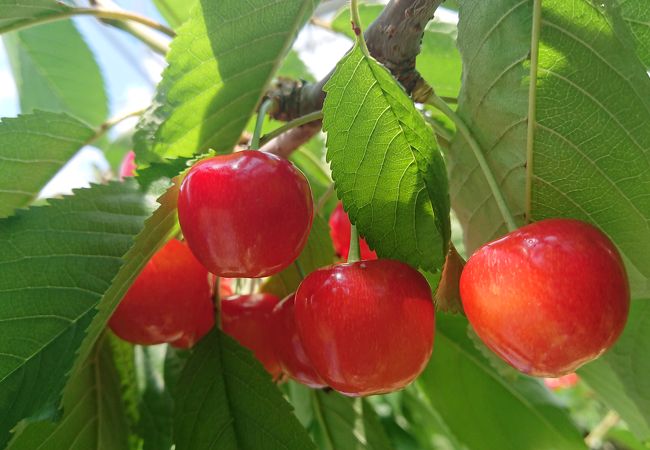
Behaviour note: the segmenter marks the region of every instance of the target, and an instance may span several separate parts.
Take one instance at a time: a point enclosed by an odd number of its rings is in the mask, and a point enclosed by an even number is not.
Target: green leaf
[[[190,18],[191,13],[193,9],[198,2],[197,0],[153,0],[158,10],[170,26],[176,29]]]
[[[16,118],[4,118],[0,123],[0,217],[11,215],[16,208],[27,206],[44,186],[74,154],[94,136],[95,132],[86,125],[67,115],[38,111],[33,114],[20,116]]]
[[[156,347],[138,347],[136,351],[138,356],[138,368],[140,369],[144,385],[142,391],[139,407],[139,421],[135,429],[144,442],[143,450],[169,450],[173,444],[172,432],[174,403],[171,394],[165,385],[163,378],[162,364],[164,356],[164,348]]]
[[[424,79],[432,86],[438,95],[456,97],[461,87],[461,80],[462,64],[460,54],[456,45],[456,38],[457,30],[455,25],[432,21],[426,26],[421,45],[420,53],[416,60],[416,68]]]
[[[306,246],[301,253],[298,260],[305,275],[306,275],[319,268],[333,263],[335,255],[329,232],[329,225],[319,216],[315,216]],[[280,298],[283,298],[296,290],[302,279],[295,264],[292,264],[281,272],[269,278],[264,284],[262,288],[264,292],[272,293]]]
[[[357,44],[338,64],[335,72],[324,88],[327,94],[323,108],[323,128],[327,133],[327,155],[338,195],[351,219],[372,248],[377,250],[380,256],[399,259],[413,266],[434,272],[443,265],[450,236],[449,200],[445,165],[431,130],[406,94],[386,70],[373,59],[366,57]]]
[[[107,100],[102,75],[91,51],[71,20],[64,20],[7,34],[3,38],[19,93],[21,112],[26,113],[39,109],[55,112],[65,112],[92,125],[99,125],[106,119],[108,112]]]
[[[0,0],[0,35],[8,30],[16,26],[24,26],[38,21],[50,16],[58,16],[63,14],[70,10],[70,7],[60,2],[52,0]]]
[[[316,80],[312,73],[309,70],[296,51],[290,50],[287,55],[277,73],[278,76],[300,79],[311,82],[315,82]]]
[[[620,7],[620,13],[630,30],[636,48],[637,54],[647,69],[650,68],[650,11],[647,7],[647,3],[643,0],[616,0]],[[616,33],[620,30],[615,29]]]
[[[583,367],[579,372],[580,376],[589,384],[610,407],[617,411],[637,437],[642,440],[650,440],[650,379],[647,375],[650,371],[650,361],[647,357],[650,353],[650,300],[637,300],[632,303],[630,314],[626,328],[614,347],[599,359]]]
[[[142,121],[135,136],[136,150],[139,160],[154,161],[163,157],[191,156],[211,148],[218,152],[230,152],[238,140],[257,104],[290,47],[297,32],[305,22],[318,2],[314,0],[282,0],[271,2],[264,0],[252,0],[243,5],[239,0],[223,0],[219,1],[201,0],[199,7],[195,8],[191,19],[181,27],[168,55],[169,66],[164,72],[153,109]]]
[[[467,322],[464,317],[439,314],[436,326],[436,339],[433,355],[427,369],[418,379],[418,383],[433,407],[440,414],[450,431],[460,443],[474,450],[510,449],[515,450],[536,449],[586,449],[580,434],[571,421],[566,411],[559,407],[538,380],[522,376],[515,380],[502,378],[475,347],[467,334]]]
[[[116,369],[108,339],[104,338],[100,340],[90,356],[70,380],[63,397],[64,415],[58,423],[46,422],[39,422],[27,425],[11,442],[6,450],[30,450],[41,448],[79,450],[98,449],[129,450],[128,440],[129,432],[125,416],[125,409],[121,399],[120,379]]]
[[[529,219],[536,220],[552,217],[571,217],[594,223],[609,235],[620,249],[626,263],[634,299],[650,296],[650,240],[638,237],[650,235],[650,130],[650,79],[633,51],[618,38],[599,3],[588,0],[545,0],[542,5],[537,78],[531,81],[529,56],[531,51],[532,3],[515,0],[487,2],[461,1],[458,44],[463,57],[464,83],[457,112],[472,129],[513,212],[521,224],[530,199]],[[450,192],[455,211],[464,228],[468,252],[504,233],[506,229],[486,180],[463,136],[456,134],[450,153]],[[536,101],[532,141],[527,138],[529,86],[534,81],[531,99]],[[531,197],[526,197],[526,179],[531,181]],[[531,159],[527,160],[526,145],[531,144]]]
[[[346,397],[334,391],[312,390],[311,395],[315,421],[313,425],[313,432],[321,448],[341,450],[376,450],[391,449],[392,447],[371,405],[365,400]]]
[[[142,229],[144,220],[154,208],[154,201],[142,195],[135,180],[76,191],[75,196],[50,201],[50,207],[36,207],[26,211],[19,210],[15,216],[0,220],[0,302],[0,392],[0,447],[6,440],[10,429],[22,418],[48,416],[56,409],[62,389],[86,330],[96,312],[97,304],[110,287],[123,262],[122,257],[131,245],[133,237]],[[84,356],[93,349],[91,344]]]
[[[292,413],[290,408],[261,365],[250,353],[221,332],[214,330],[200,342],[190,357],[181,375],[175,395],[176,407],[174,422],[174,433],[177,450],[221,449],[261,450],[281,448],[303,450],[315,448],[305,431]]]

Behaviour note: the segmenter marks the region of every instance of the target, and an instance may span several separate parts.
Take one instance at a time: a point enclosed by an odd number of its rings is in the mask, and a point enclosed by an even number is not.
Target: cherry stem
[[[250,148],[252,150],[258,150],[260,146],[260,137],[264,121],[264,119],[268,112],[270,108],[274,105],[274,101],[270,99],[266,99],[261,105],[258,111],[257,119],[253,135],[251,139]]]
[[[368,48],[361,28],[361,24],[359,11],[358,6],[358,0],[351,0],[350,7],[351,18],[353,30],[357,38],[357,42],[362,52],[366,57],[370,58],[370,53]]]
[[[350,263],[356,262],[360,260],[360,253],[359,238],[357,229],[356,225],[351,225],[351,233],[349,250],[348,255],[347,262]]]
[[[294,264],[299,275],[301,279],[304,279],[306,275],[305,276],[305,272],[299,260],[297,258],[294,262]]]
[[[426,103],[436,108],[448,117],[455,124],[458,131],[464,138],[472,151],[487,182],[498,208],[509,231],[513,231],[518,228],[515,220],[508,206],[503,193],[487,160],[483,151],[471,132],[469,128],[458,114],[454,111],[439,97],[432,91]]]
[[[260,139],[260,146],[262,146],[285,132],[309,123],[314,122],[323,118],[322,110],[317,110],[299,117],[288,122],[287,123],[264,135]]]

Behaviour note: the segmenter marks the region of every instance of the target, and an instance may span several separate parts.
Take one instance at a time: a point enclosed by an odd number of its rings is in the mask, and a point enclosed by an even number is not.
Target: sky
[[[73,19],[95,56],[102,72],[106,89],[109,98],[110,118],[129,112],[144,108],[149,105],[165,64],[164,59],[132,36],[114,28],[100,23],[92,17],[78,17]],[[352,41],[318,27],[307,25],[298,37],[294,47],[315,77],[319,79],[327,75],[350,47]],[[45,198],[70,192],[72,188],[88,186],[89,182],[97,181],[97,174],[109,170],[109,166],[100,150],[93,147],[85,147],[46,185],[40,196]],[[0,44],[0,117],[15,117],[20,111],[17,93],[4,47]],[[116,3],[128,10],[142,14],[160,22],[165,22],[150,0],[123,0]],[[137,119],[123,122],[111,131],[114,135],[133,127]],[[445,11],[436,14],[445,20],[456,21],[455,14]]]

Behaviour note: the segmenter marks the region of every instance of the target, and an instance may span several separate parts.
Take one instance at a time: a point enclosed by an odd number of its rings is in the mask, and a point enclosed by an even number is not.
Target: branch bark
[[[418,87],[422,85],[422,78],[415,68],[416,57],[419,53],[425,26],[433,17],[436,10],[444,0],[391,0],[384,9],[381,14],[367,29],[364,34],[371,55],[388,68],[396,79],[401,83],[409,94],[418,91]],[[315,83],[281,79],[276,86],[267,93],[267,97],[272,98],[278,106],[272,117],[277,120],[289,121],[322,108],[324,97],[323,87],[334,71]],[[320,121],[317,126],[313,123],[290,130],[267,144],[262,149],[279,155],[288,156],[298,146],[307,141],[320,130]]]

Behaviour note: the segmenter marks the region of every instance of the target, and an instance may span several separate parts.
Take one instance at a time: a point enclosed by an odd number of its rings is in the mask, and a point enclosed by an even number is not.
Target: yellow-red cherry
[[[149,261],[129,289],[109,321],[109,326],[116,335],[129,342],[142,345],[170,343],[178,347],[187,348],[193,345],[214,326],[214,313],[208,270],[199,263],[190,250],[183,242],[172,238]]]
[[[287,160],[259,151],[243,151],[226,155],[216,156],[200,161],[191,168],[181,185],[178,202],[179,220],[184,237],[197,258],[214,274],[226,277],[264,277],[276,273],[290,265],[298,256],[306,243],[313,217],[313,202],[310,187],[304,175]]]
[[[276,305],[273,311],[272,321],[276,329],[274,333],[276,354],[284,373],[291,378],[303,384],[313,388],[322,388],[327,385],[316,372],[311,362],[306,354],[299,335],[297,329],[294,310],[295,301],[295,294],[291,294]]]
[[[305,352],[316,371],[329,386],[345,395],[354,396],[388,393],[405,387],[421,373],[430,358],[434,336],[434,310],[431,291],[426,279],[416,270],[399,261],[379,259],[330,266],[310,273],[300,284],[295,297],[295,319]]]
[[[464,310],[473,328],[486,345],[512,366],[529,375],[544,377],[558,377],[573,372],[582,365],[596,358],[612,346],[624,328],[629,310],[630,295],[628,282],[623,262],[616,247],[606,235],[592,225],[573,219],[548,219],[525,226],[481,247],[470,257],[461,275],[460,290]]]
[[[221,321],[223,331],[235,339],[243,346],[252,351],[257,359],[261,362],[274,379],[278,379],[281,374],[281,367],[275,351],[275,342],[274,337],[275,329],[272,319],[272,311],[279,301],[277,296],[266,293],[256,293],[247,295],[235,295],[223,298],[221,302]]]

